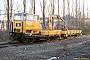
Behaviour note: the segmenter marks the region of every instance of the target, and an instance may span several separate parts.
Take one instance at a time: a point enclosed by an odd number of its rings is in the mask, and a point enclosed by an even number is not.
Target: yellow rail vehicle
[[[12,31],[10,32],[10,36],[20,41],[21,42],[25,39],[27,38],[28,39],[32,38],[30,39],[34,38],[36,38],[37,35],[37,38],[40,34],[40,20],[39,15],[30,14],[26,14],[18,13],[19,14],[14,14],[14,18],[13,16],[14,19],[12,23]],[[30,41],[31,41],[32,40],[30,40]]]
[[[40,21],[41,23],[39,15],[33,14],[28,14],[20,13],[16,13],[18,14],[14,14],[13,19],[14,19],[12,23],[12,31],[10,32],[10,36],[16,39],[21,42],[25,41],[26,43],[26,41],[29,42],[33,42],[35,40],[43,40],[60,38],[64,37],[73,36],[81,35],[82,34],[82,30],[70,30],[66,29],[66,25],[64,19],[63,20],[60,16],[51,14],[49,17],[48,24],[47,28],[43,30],[42,31],[40,24],[41,26]],[[53,25],[53,18],[57,18],[61,21],[63,21],[63,25],[62,29],[58,30],[54,30]]]

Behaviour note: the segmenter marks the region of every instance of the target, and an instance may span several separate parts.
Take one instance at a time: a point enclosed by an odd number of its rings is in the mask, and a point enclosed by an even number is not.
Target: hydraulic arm
[[[49,21],[48,19],[49,25],[49,29],[52,30],[53,30],[53,23],[52,25],[53,21],[53,18],[57,18],[63,22],[64,24],[62,28],[62,30],[66,30],[66,24],[65,20],[58,15],[51,14],[49,17]]]

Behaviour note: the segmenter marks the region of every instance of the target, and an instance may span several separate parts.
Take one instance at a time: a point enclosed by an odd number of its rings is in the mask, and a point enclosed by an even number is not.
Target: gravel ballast
[[[4,48],[0,48],[0,60],[53,60],[51,59],[58,60],[72,60],[74,58],[90,58],[90,35],[84,35],[82,36],[81,36],[75,39],[69,39],[57,41],[55,42],[43,43],[37,44],[39,43],[35,44],[30,44],[18,46],[9,46]]]

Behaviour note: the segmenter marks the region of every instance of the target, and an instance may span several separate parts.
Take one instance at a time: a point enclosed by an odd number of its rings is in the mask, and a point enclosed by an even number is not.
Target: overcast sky
[[[13,13],[14,13],[18,11],[19,12],[23,12],[23,2],[22,4],[23,0],[13,0]],[[36,14],[40,14],[41,17],[42,15],[41,9],[40,2],[41,1],[43,0],[36,0]],[[90,0],[85,0],[84,4],[85,3],[84,9],[85,8],[84,10],[86,14],[87,12],[87,7],[88,5],[88,10],[90,13],[90,2],[89,4]],[[0,10],[5,10],[5,8],[3,7],[7,6],[5,1],[7,0],[0,0],[0,7],[1,5]],[[50,6],[47,5],[51,4],[49,2],[51,0],[44,0],[47,1],[47,4],[46,9],[47,7],[46,11],[46,15],[47,17],[50,13],[47,12],[51,10]],[[31,8],[30,1],[32,0],[27,0],[27,13],[31,13],[32,15],[32,11],[29,10],[31,9],[30,6]],[[72,10],[72,8],[75,8],[75,2],[76,0],[70,0],[70,13]],[[63,8],[62,10],[62,1],[64,0],[59,0],[60,4],[60,13],[59,13],[62,17]],[[57,0],[55,2],[55,14],[58,14],[58,10],[57,6],[58,7],[56,3],[59,1]],[[65,8],[65,15],[69,14],[68,13],[68,9],[69,8]],[[80,0],[80,3],[79,2],[78,5],[80,4],[81,6],[82,7],[83,5],[82,1],[84,0]],[[0,13],[4,13],[4,11],[0,11]],[[0,18],[3,18],[1,15]],[[82,12],[82,8],[81,7],[81,9]],[[75,1],[73,2],[71,1]],[[67,3],[66,6],[67,7]],[[66,0],[66,2],[67,2],[67,1]],[[78,0],[78,1],[79,1],[79,0]]]

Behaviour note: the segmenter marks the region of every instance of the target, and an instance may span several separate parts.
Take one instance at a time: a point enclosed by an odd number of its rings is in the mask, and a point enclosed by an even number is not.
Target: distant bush
[[[0,42],[3,41],[10,40],[9,31],[0,31]]]

